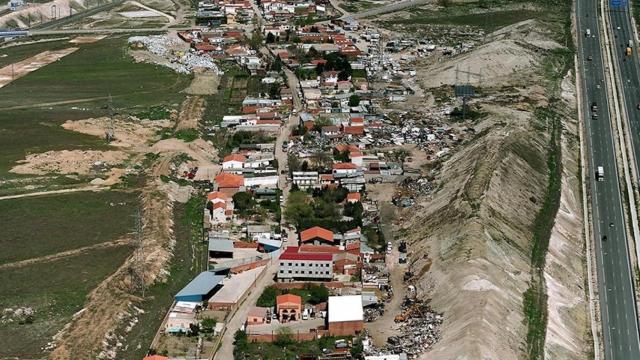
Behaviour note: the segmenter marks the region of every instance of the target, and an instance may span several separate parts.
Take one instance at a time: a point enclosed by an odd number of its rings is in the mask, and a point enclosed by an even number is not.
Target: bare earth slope
[[[530,229],[546,186],[544,162],[546,139],[544,134],[538,134],[530,128],[531,114],[494,106],[485,132],[443,164],[441,182],[443,187],[431,199],[420,204],[420,208],[412,211],[416,215],[410,226],[409,239],[417,254],[411,268],[421,276],[417,288],[432,299],[432,306],[445,314],[442,341],[423,357],[431,359],[511,359],[522,358],[522,344],[526,331],[522,310],[522,293],[527,289],[530,276]],[[430,263],[430,270],[425,272]]]

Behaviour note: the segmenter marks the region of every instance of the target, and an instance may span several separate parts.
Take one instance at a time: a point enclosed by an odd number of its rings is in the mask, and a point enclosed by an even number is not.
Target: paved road
[[[605,75],[603,42],[598,31],[598,2],[593,0],[577,0],[576,12],[578,35],[578,56],[582,82],[582,106],[580,110],[584,114],[589,172],[593,227],[593,235],[595,239],[595,254],[598,271],[599,289],[605,353],[605,359],[640,359],[640,344],[628,252],[621,192],[619,186],[619,176],[617,168],[611,117],[607,102],[608,94],[603,81]],[[602,165],[605,174],[604,181],[595,181],[595,168]],[[596,101],[598,108],[598,120],[591,119],[590,105]],[[588,28],[594,36],[588,37],[584,36]],[[593,60],[587,60],[590,55]]]

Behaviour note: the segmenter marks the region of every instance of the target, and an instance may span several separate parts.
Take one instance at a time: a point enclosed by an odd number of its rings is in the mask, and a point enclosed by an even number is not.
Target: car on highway
[[[593,60],[592,56],[588,56],[587,59],[588,61],[592,61]]]

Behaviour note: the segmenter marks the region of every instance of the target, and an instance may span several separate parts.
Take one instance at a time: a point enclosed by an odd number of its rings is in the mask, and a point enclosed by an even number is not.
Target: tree
[[[290,172],[296,171],[300,171],[301,167],[301,165],[299,157],[292,153],[290,153],[287,158],[287,162],[288,166]]]
[[[314,214],[313,208],[310,203],[310,199],[306,193],[299,191],[289,193],[286,204],[284,214],[285,218],[291,223],[295,224],[299,228],[301,223],[306,219],[312,218]]]
[[[214,329],[216,325],[217,321],[215,318],[207,318],[209,317],[202,319],[201,324],[200,323],[203,332],[208,333],[213,332]]]
[[[270,31],[267,35],[266,39],[266,43],[269,44],[273,43],[277,40],[276,39],[275,35],[271,32]]]
[[[248,341],[246,332],[241,330],[238,330],[234,335],[234,358],[244,358],[244,354],[248,349]]]
[[[272,307],[276,305],[276,297],[281,294],[279,290],[272,286],[269,286],[264,289],[262,293],[256,302],[256,306],[263,307]]]
[[[283,65],[281,60],[280,57],[276,57],[276,58],[271,67],[271,70],[279,72],[282,70],[282,65]]]
[[[348,104],[350,107],[354,107],[359,105],[360,101],[361,100],[359,96],[355,94],[354,94],[350,96]]]
[[[276,331],[276,338],[274,342],[274,345],[280,346],[280,347],[289,345],[293,343],[293,333],[291,329],[289,327],[281,326]]]
[[[254,50],[258,50],[259,48],[262,44],[263,39],[261,34],[259,30],[256,29],[252,34],[251,38],[250,38],[248,43]]]
[[[324,284],[317,285],[313,284],[308,284],[309,295],[310,295],[308,302],[315,305],[327,301],[329,296],[329,292],[327,288],[326,288]]]
[[[233,199],[235,208],[241,213],[245,213],[253,208],[255,204],[255,200],[254,200],[252,195],[246,192],[239,192],[233,195]]]

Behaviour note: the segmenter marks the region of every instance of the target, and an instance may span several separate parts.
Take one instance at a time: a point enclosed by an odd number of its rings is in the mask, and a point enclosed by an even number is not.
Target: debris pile
[[[442,314],[436,313],[426,302],[409,298],[405,298],[402,308],[402,313],[395,317],[394,321],[400,324],[401,335],[389,337],[387,345],[381,350],[385,352],[398,353],[404,352],[411,358],[415,358],[426,350],[432,345],[439,341],[441,336],[440,331],[440,326],[443,322],[443,318]]]
[[[128,38],[129,46],[145,48],[153,54],[169,59],[169,63],[162,63],[166,66],[179,73],[185,74],[189,74],[196,68],[201,68],[213,70],[218,75],[224,74],[218,67],[210,56],[196,51],[192,49],[188,51],[173,51],[171,47],[177,47],[182,43],[178,40],[165,35],[153,35],[151,36],[135,36]]]
[[[10,323],[25,324],[32,323],[34,319],[35,312],[33,308],[29,307],[19,307],[17,308],[7,308],[3,309],[0,318],[0,324],[12,324]]]

